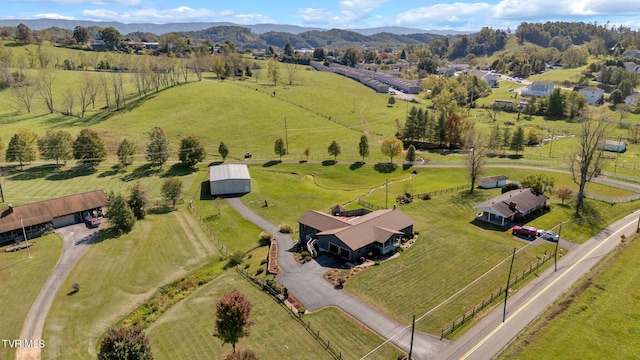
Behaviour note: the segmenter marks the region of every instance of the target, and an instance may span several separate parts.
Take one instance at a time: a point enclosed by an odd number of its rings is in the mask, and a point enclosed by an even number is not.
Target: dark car
[[[252,153],[251,152],[247,152],[244,154],[244,158],[246,159],[250,159],[252,157]]]

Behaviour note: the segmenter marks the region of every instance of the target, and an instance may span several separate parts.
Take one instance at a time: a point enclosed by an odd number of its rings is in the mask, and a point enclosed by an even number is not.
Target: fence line
[[[525,270],[516,274],[514,279],[509,282],[508,286],[502,287],[495,291],[478,303],[470,310],[462,314],[462,316],[456,319],[450,324],[442,328],[441,340],[452,333],[457,329],[470,320],[483,309],[492,304],[495,299],[501,298],[501,295],[507,291],[511,285],[514,285],[523,280],[534,271],[537,271],[540,265],[542,265],[554,257],[556,251],[552,251],[540,259],[534,264],[532,264]]]
[[[189,203],[188,209],[194,216],[209,236],[210,238],[214,240],[216,246],[221,253],[221,254],[225,256],[229,255],[229,251],[226,247],[215,235],[206,222],[202,217],[195,207],[194,207],[192,202]]]
[[[451,193],[462,190],[468,190],[470,189],[470,185],[463,185],[457,187],[439,190],[425,193],[421,194],[417,194],[413,195],[414,197],[423,198],[426,196],[431,197],[436,195],[440,195],[444,194]]]
[[[279,292],[273,288],[267,283],[251,275],[243,269],[237,266],[236,267],[236,271],[240,273],[244,277],[257,287],[269,294],[276,302],[286,309],[287,312],[302,325],[323,348],[335,359],[340,360],[344,359],[343,354],[332,346],[329,340],[323,337],[319,330],[314,330],[311,326],[310,321],[305,321],[301,318],[301,314],[292,312],[292,309],[285,304],[284,299],[279,296]]]
[[[368,202],[361,199],[358,199],[358,204],[371,209],[376,210],[385,209],[385,207],[376,205]]]

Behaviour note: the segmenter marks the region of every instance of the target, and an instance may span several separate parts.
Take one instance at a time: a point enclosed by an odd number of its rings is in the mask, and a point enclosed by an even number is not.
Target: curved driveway
[[[99,236],[99,228],[93,229],[88,229],[85,224],[81,223],[57,229],[63,241],[63,252],[59,260],[51,274],[43,286],[35,300],[24,322],[20,335],[20,340],[34,340],[36,344],[40,340],[44,340],[46,345],[46,339],[42,338],[43,329],[45,320],[56,295],[67,277],[74,266],[91,244]],[[31,348],[21,348],[16,349],[16,360],[36,360],[41,358],[41,349],[37,347]]]
[[[411,333],[411,325],[403,326],[390,319],[357,298],[342,290],[337,289],[323,278],[323,274],[333,268],[336,263],[327,256],[319,256],[316,261],[300,264],[295,261],[291,252],[293,245],[291,238],[287,235],[279,233],[278,228],[255,213],[241,202],[240,198],[229,198],[228,201],[235,210],[262,229],[275,235],[278,246],[278,265],[284,272],[276,277],[308,310],[315,311],[328,306],[336,306],[355,318],[366,326],[404,351],[409,352]],[[413,355],[414,359],[426,359],[433,356],[448,343],[430,335],[416,331],[414,336]]]

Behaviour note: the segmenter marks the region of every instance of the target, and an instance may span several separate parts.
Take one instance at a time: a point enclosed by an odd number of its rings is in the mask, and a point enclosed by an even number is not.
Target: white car
[[[539,230],[538,231],[538,236],[546,240],[557,242],[559,239],[559,235],[551,231]]]

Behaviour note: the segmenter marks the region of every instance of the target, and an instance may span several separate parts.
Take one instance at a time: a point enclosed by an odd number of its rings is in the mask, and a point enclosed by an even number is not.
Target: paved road
[[[635,232],[639,219],[640,211],[636,211],[611,225],[558,261],[558,269],[556,273],[552,267],[544,272],[537,278],[509,298],[507,309],[506,321],[502,323],[503,317],[503,310],[502,306],[495,310],[457,340],[448,344],[441,352],[436,355],[434,359],[489,359],[494,356],[503,348],[533,320],[537,317],[607,254],[619,244],[622,234],[629,236]]]
[[[277,280],[289,289],[290,293],[310,311],[316,311],[328,306],[336,306],[355,318],[366,326],[406,352],[409,352],[411,334],[410,325],[404,326],[388,318],[367,304],[343,290],[337,289],[323,278],[323,274],[336,266],[336,260],[329,255],[321,255],[314,261],[303,264],[296,263],[290,250],[294,244],[288,235],[279,233],[277,227],[259,216],[243,204],[239,198],[231,198],[227,200],[232,207],[246,218],[264,230],[273,233],[278,244],[278,264],[284,273],[277,275]],[[427,359],[432,357],[448,343],[428,334],[416,332],[414,337],[413,354],[414,359]]]
[[[59,260],[51,274],[43,286],[35,300],[24,322],[20,335],[20,339],[37,341],[44,340],[46,346],[46,339],[42,339],[42,336],[45,320],[56,295],[70,272],[77,262],[88,248],[91,243],[96,239],[100,228],[92,229],[88,229],[83,223],[57,229],[57,231],[63,239],[63,252]],[[18,348],[16,352],[16,360],[36,360],[41,358],[41,348]],[[36,258],[31,261],[37,261]]]

